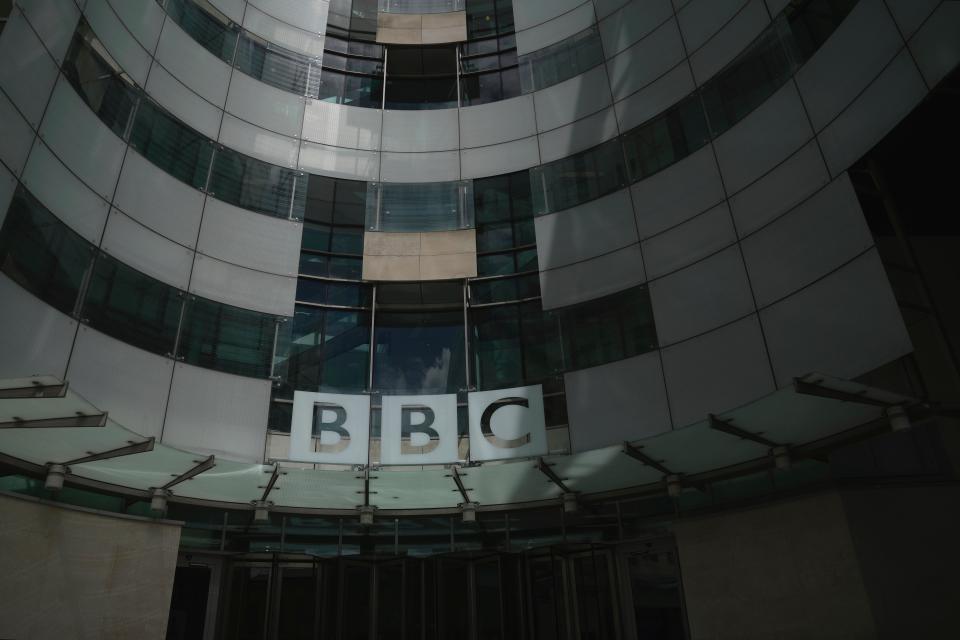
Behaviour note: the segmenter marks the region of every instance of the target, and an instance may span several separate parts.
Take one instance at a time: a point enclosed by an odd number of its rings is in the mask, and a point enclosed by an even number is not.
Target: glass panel
[[[61,222],[21,186],[15,192],[0,232],[0,269],[21,286],[63,313],[72,314],[84,274],[90,266],[93,256],[92,246]]]
[[[366,201],[366,227],[371,231],[411,232],[416,231],[440,231],[472,228],[474,224],[472,181],[465,180],[453,182],[433,183],[370,183]]]
[[[183,303],[183,295],[181,291],[145,275],[101,253],[97,258],[85,299],[82,316],[92,327],[127,343],[161,355],[170,355],[173,351]]]
[[[210,194],[226,202],[248,209],[281,218],[302,219],[305,205],[307,180],[306,174],[263,162],[220,146],[215,155],[209,185]]]
[[[252,377],[265,378],[269,376],[275,334],[276,316],[230,306],[191,296],[187,302],[178,356],[189,363],[213,369]]]
[[[278,637],[287,640],[311,640],[317,637],[320,626],[321,608],[316,606],[319,595],[319,566],[311,563],[305,566],[280,568],[280,585],[278,618],[276,622],[278,626]]]
[[[215,9],[206,1],[197,2],[193,0],[167,0],[165,4],[166,12],[172,19],[177,24],[200,45],[225,62],[231,63],[236,46],[238,28],[230,22],[228,18]]]
[[[389,13],[397,13],[420,14],[443,13],[459,11],[463,11],[465,0],[379,0],[378,4],[380,12]]]
[[[477,382],[481,389],[491,389],[518,385],[523,379],[523,344],[521,339],[519,309],[519,305],[508,305],[475,310],[471,313],[472,345],[474,353]]]
[[[307,95],[307,84],[310,73],[310,58],[281,48],[244,33],[240,38],[235,63],[237,69],[253,77],[279,89],[300,95]]]
[[[457,55],[455,46],[443,45],[424,47],[392,46],[387,49],[387,83],[385,97],[385,108],[414,110],[419,109],[451,108],[457,106]]]
[[[130,145],[156,166],[182,181],[200,190],[205,187],[213,153],[213,143],[203,136],[149,101],[143,100],[138,108],[130,139]]]
[[[529,93],[554,85],[581,74],[590,69],[603,63],[604,59],[601,41],[598,28],[593,26],[560,42],[519,57],[520,71],[520,80],[523,93]]]
[[[406,312],[378,312],[375,331],[374,388],[380,391],[415,394],[454,393],[465,387],[465,368],[463,313],[459,311]]]
[[[376,75],[364,75],[345,73],[324,67],[320,72],[316,96],[319,100],[329,102],[367,108],[381,108],[383,97],[382,63],[377,61],[374,68]]]
[[[693,95],[657,118],[625,134],[622,138],[630,180],[635,182],[649,176],[691,154],[709,141],[709,136],[699,96]]]
[[[565,352],[569,368],[580,369],[638,355],[656,347],[656,339],[647,289],[641,286],[603,298],[559,310]]]
[[[624,187],[628,184],[622,146],[620,139],[614,139],[575,155],[530,169],[530,186],[533,198],[534,212],[538,215],[562,210],[595,199]]]

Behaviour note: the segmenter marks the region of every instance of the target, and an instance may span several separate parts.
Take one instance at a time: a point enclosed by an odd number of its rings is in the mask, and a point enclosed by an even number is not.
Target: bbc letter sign
[[[290,457],[291,461],[336,464],[368,464],[370,415],[370,396],[304,392],[297,391],[294,396]],[[381,465],[417,465],[453,463],[459,461],[456,394],[443,395],[383,396],[381,424]],[[537,386],[472,393],[468,394],[470,458],[477,461],[545,455],[547,451],[542,388]]]

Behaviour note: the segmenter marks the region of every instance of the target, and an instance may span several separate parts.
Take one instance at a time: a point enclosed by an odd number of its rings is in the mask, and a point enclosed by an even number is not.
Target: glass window
[[[281,218],[302,219],[305,205],[307,181],[306,175],[300,172],[263,162],[220,146],[215,153],[209,186],[209,193],[221,200],[244,208]]]
[[[471,314],[472,344],[475,361],[476,383],[483,389],[514,386],[523,383],[523,343],[520,328],[520,305],[504,305],[495,307],[474,310]]]
[[[260,378],[269,378],[276,323],[276,316],[230,306],[191,296],[187,300],[178,353],[178,357],[191,364],[236,374]]]
[[[379,391],[410,394],[455,393],[465,387],[465,354],[463,312],[459,309],[454,311],[402,312],[384,312],[377,315],[375,330],[374,388]]]
[[[689,155],[706,144],[710,140],[699,96],[692,95],[659,117],[626,133],[622,138],[630,181],[635,182],[651,175]]]
[[[366,228],[371,231],[411,232],[418,231],[439,231],[474,228],[474,201],[471,180],[453,182],[431,183],[370,183],[366,200]]]
[[[205,187],[213,154],[213,143],[160,108],[147,100],[143,100],[137,112],[130,138],[130,145],[152,163],[174,177],[200,190]]]
[[[298,53],[286,50],[244,32],[240,38],[235,63],[237,69],[265,83],[285,91],[302,95],[315,95],[320,83],[319,77],[312,84],[317,85],[308,88],[308,80],[311,76],[311,59]],[[319,74],[319,67],[315,73]]]
[[[329,102],[367,108],[381,108],[383,95],[383,85],[381,76],[360,75],[338,71],[324,67],[321,71],[316,95],[319,100]]]
[[[546,88],[581,74],[590,69],[603,63],[604,59],[599,30],[596,26],[592,26],[560,42],[519,57],[520,73],[520,82],[523,93],[528,93]]]
[[[656,348],[656,339],[648,293],[645,286],[640,286],[599,299],[558,310],[564,343],[563,349],[568,368],[581,369],[638,355]]]
[[[572,156],[532,168],[529,175],[534,210],[537,215],[563,210],[603,196],[626,186],[627,178],[621,139],[616,138]]]
[[[92,327],[124,342],[161,355],[171,355],[173,351],[183,303],[183,295],[181,291],[143,274],[102,253],[97,257],[84,302],[82,316]]]
[[[85,272],[90,267],[93,256],[93,247],[85,240],[62,223],[21,186],[15,192],[0,231],[0,269],[13,280],[48,304],[66,314],[73,312]]]
[[[455,46],[445,45],[434,45],[425,47],[389,46],[386,55],[387,64],[386,77],[385,108],[413,110],[420,109],[453,108],[458,106],[457,93],[457,55]]]
[[[166,0],[165,7],[168,16],[197,42],[211,53],[227,63],[232,61],[239,30],[229,19],[218,11],[206,0]]]

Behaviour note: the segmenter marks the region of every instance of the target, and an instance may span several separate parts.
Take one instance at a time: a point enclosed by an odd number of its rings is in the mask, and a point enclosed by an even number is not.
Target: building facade
[[[952,430],[960,388],[954,179],[960,24],[960,2],[948,0],[15,0],[0,27],[0,376],[0,485],[12,517],[0,534],[11,550],[0,636],[228,638],[556,638],[949,637],[958,625],[946,576],[960,561],[949,540],[960,524],[942,505],[956,502],[960,449]],[[132,559],[118,582],[97,571],[112,559]],[[36,601],[70,602],[69,615],[53,616]],[[57,577],[24,587],[28,557],[37,575]],[[77,601],[78,589],[105,596]]]

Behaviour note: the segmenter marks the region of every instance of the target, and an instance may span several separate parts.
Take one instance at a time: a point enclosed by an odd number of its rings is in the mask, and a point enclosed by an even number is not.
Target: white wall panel
[[[246,0],[209,0],[210,4],[219,10],[239,25],[242,21],[243,15],[246,5]]]
[[[960,58],[960,3],[952,2],[944,2],[910,41],[910,48],[928,86],[934,86],[956,67]]]
[[[818,131],[824,127],[874,79],[903,44],[901,37],[882,0],[861,0],[828,39],[797,73],[795,77],[814,126]]]
[[[645,38],[616,56],[608,60],[607,65],[614,100],[620,100],[645,87],[659,78],[675,66],[684,61],[685,54],[679,30],[675,21],[671,19]]]
[[[156,61],[192,90],[215,105],[221,107],[225,104],[231,72],[230,66],[202,47],[171,20],[167,20],[163,28],[156,53]]]
[[[831,180],[816,141],[811,141],[792,156],[745,189],[731,197],[729,201],[739,235],[743,237],[792,208]]]
[[[663,349],[662,353],[664,374],[674,423],[678,428],[706,419],[709,413],[718,413],[738,407],[774,391],[775,387],[757,315],[750,315],[744,319],[705,334]]]
[[[73,0],[33,0],[22,4],[21,9],[26,15],[31,25],[58,64],[62,63],[65,54],[68,48],[79,19],[80,11]]]
[[[564,375],[571,447],[574,453],[635,440],[669,431],[671,424],[659,353],[652,352],[643,355],[587,369],[570,372]]]
[[[217,138],[223,111],[206,100],[182,83],[160,65],[153,65],[145,90],[153,99],[185,123],[211,139]]]
[[[538,260],[540,269],[545,270],[559,267],[611,252],[637,242],[636,229],[628,190],[622,190],[596,200],[556,213],[535,218]]]
[[[325,34],[328,9],[328,2],[324,0],[253,0],[249,3],[266,13],[283,21],[315,33]]]
[[[169,240],[114,209],[108,220],[101,247],[104,251],[125,264],[160,281],[180,289],[185,289],[189,280],[193,251]]]
[[[91,190],[77,178],[38,140],[31,153],[23,173],[22,180],[29,191],[36,197],[60,220],[93,244],[99,244],[109,211],[109,203]]]
[[[0,159],[12,172],[19,175],[23,168],[35,137],[35,132],[17,111],[14,105],[0,92]]]
[[[528,28],[552,19],[565,13],[584,3],[584,0],[519,0],[514,7],[514,17],[517,31]]]
[[[266,84],[243,73],[235,73],[231,81],[226,106],[228,112],[250,123],[277,133],[292,137],[301,135],[304,109],[304,98]]]
[[[3,36],[0,40],[0,58],[3,62],[0,66],[0,86],[34,128],[38,126],[58,75],[57,65],[47,53],[24,16],[18,11],[14,10],[3,30]]]
[[[610,90],[604,64],[558,84],[534,93],[534,98],[538,129],[542,132],[567,124],[603,109],[611,103]]]
[[[537,138],[533,136],[528,138],[500,144],[461,150],[461,174],[464,179],[491,176],[527,169],[540,163],[539,148]]]
[[[435,110],[383,110],[383,126],[382,149],[386,151],[409,152],[442,151],[459,149],[459,127],[457,109],[439,109]]]
[[[543,309],[552,309],[594,299],[623,290],[635,285],[643,283],[646,279],[639,245],[635,244],[592,259],[547,271],[541,271],[539,275]]]
[[[613,107],[610,107],[568,125],[563,126],[541,134],[539,140],[541,159],[544,163],[567,157],[617,136],[619,132],[616,116]]]
[[[948,7],[956,3],[942,2],[938,0],[886,0],[887,5],[905,37],[909,38],[931,14],[937,6]],[[939,16],[932,21],[938,22],[943,18]]]
[[[650,283],[650,296],[660,345],[668,345],[718,327],[753,312],[755,308],[739,249],[735,246],[686,268]]]
[[[83,12],[94,32],[101,41],[109,53],[121,67],[140,86],[144,85],[152,61],[151,56],[126,28],[106,0],[88,0]]]
[[[516,37],[518,55],[524,55],[561,41],[590,27],[595,22],[594,9],[591,2],[586,2],[568,12],[558,16],[548,22],[523,30],[518,30]]]
[[[195,258],[194,267],[189,291],[195,294],[235,306],[277,315],[292,316],[296,289],[296,278],[270,274],[237,266],[198,253]]]
[[[661,171],[631,186],[640,238],[647,238],[683,222],[721,202],[724,197],[723,186],[711,146],[707,146]]]
[[[278,20],[248,4],[243,20],[243,27],[271,42],[288,49],[316,57],[322,57],[324,39],[322,33],[325,29],[314,32],[309,32]]]
[[[14,192],[17,187],[17,179],[0,163],[0,227],[2,227],[4,221]]]
[[[355,107],[317,100],[306,100],[302,136],[306,140],[323,144],[350,148],[375,150],[380,147],[382,112],[377,109]]]
[[[684,62],[679,64],[637,92],[616,103],[615,107],[622,132],[635,127],[662,113],[694,90],[693,77],[688,64]]]
[[[465,148],[485,146],[525,138],[536,134],[536,126],[533,96],[528,94],[506,100],[493,102],[481,105],[463,107],[459,110],[461,147]]]
[[[209,199],[206,205],[197,249],[203,253],[241,266],[286,276],[293,276],[297,274],[302,227],[299,223],[251,212],[214,199]]]
[[[404,153],[381,152],[381,170],[380,179],[385,182],[434,182],[451,181],[460,179],[459,152],[453,151],[446,152]]]
[[[146,226],[180,244],[191,247],[195,245],[199,228],[204,199],[204,194],[167,174],[131,149],[127,154],[117,188],[114,204],[130,216]]]
[[[318,144],[302,141],[299,156],[299,169],[329,176],[363,180],[378,180],[380,159],[379,153],[372,151],[349,149]]]
[[[155,49],[165,17],[164,9],[154,0],[107,0],[123,23],[145,49],[152,54]]]
[[[68,82],[62,76],[58,81],[40,129],[40,136],[60,159],[89,186],[106,199],[112,198],[123,157],[125,143],[108,128],[99,119],[80,98]]]
[[[239,119],[229,114],[224,114],[219,137],[219,142],[228,148],[273,164],[292,168],[296,167],[299,150],[299,143],[296,139],[267,130]]]
[[[728,192],[735,193],[774,167],[811,139],[813,135],[799,95],[794,84],[789,81],[759,107],[713,142]]]
[[[749,0],[691,0],[685,4],[673,3],[678,7],[677,18],[684,35],[688,49],[692,52],[699,48],[715,34],[743,8]]]
[[[16,313],[0,313],[0,363],[0,377],[10,378],[37,375],[51,375],[62,377],[65,371],[77,323],[23,289],[4,274],[0,274],[0,297],[6,309],[16,309]]]
[[[256,462],[263,460],[271,381],[243,377],[178,363],[175,368],[163,434],[163,443],[194,452],[211,453],[229,459]]]
[[[76,391],[97,407],[108,412],[110,419],[141,435],[160,437],[174,360],[147,352],[114,339],[86,326],[80,326],[66,378],[72,390]]]
[[[679,225],[643,241],[642,247],[649,277],[655,278],[674,271],[705,257],[731,244],[736,240],[728,205],[725,202]]]
[[[873,239],[848,176],[844,173],[830,185],[788,213],[743,241],[742,245],[744,257],[758,306],[764,306],[812,282],[872,246]]]
[[[818,135],[831,174],[836,175],[846,169],[877,143],[925,97],[927,90],[922,77],[905,49],[897,57],[871,85],[835,120]]]
[[[761,311],[761,319],[779,387],[791,384],[792,378],[814,371],[843,378],[853,378],[904,355],[912,350],[911,343],[882,265],[875,249],[834,273],[773,306]]]
[[[632,0],[606,19],[601,11],[600,3],[596,3],[598,16],[602,16],[599,28],[606,56],[610,58],[644,38],[662,26],[666,22],[672,23],[676,30],[676,21],[672,20],[673,8],[669,0]]]
[[[741,10],[718,32],[701,47],[690,55],[690,62],[697,82],[700,86],[747,48],[769,23],[769,17],[763,0],[752,0]]]

